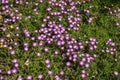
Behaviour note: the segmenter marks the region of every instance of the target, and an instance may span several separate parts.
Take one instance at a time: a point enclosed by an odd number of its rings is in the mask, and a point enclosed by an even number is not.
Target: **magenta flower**
[[[26,79],[27,80],[32,80],[32,76],[30,75],[28,75]]]
[[[45,77],[41,74],[39,74],[38,77],[39,80],[41,80]]]
[[[48,48],[44,48],[44,51],[47,52],[49,51]]]
[[[70,62],[66,62],[66,66],[69,67],[71,66],[71,63]]]
[[[117,76],[119,75],[118,71],[114,71],[114,75]]]
[[[81,78],[86,78],[86,75],[85,74],[81,74]]]
[[[12,71],[12,74],[16,74],[17,73],[17,69],[13,68],[15,69],[12,69],[11,73]]]
[[[15,50],[11,50],[10,54],[13,55],[16,53]]]
[[[20,76],[16,79],[18,80],[22,80],[24,79]]]
[[[50,60],[48,59],[46,60],[45,61],[46,64],[50,64]]]

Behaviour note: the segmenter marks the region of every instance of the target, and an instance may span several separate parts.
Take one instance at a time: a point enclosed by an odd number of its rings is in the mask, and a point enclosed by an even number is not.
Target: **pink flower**
[[[87,76],[85,74],[81,74],[81,77],[84,78]]]
[[[114,71],[114,75],[117,76],[119,75],[118,71]]]

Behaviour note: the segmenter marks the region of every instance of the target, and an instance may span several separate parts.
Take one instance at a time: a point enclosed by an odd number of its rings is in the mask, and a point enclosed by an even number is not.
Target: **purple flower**
[[[24,79],[20,76],[16,79],[18,80],[22,80]]]
[[[39,80],[41,80],[45,77],[41,74],[39,74],[38,77]]]
[[[41,56],[41,53],[37,52],[39,53],[36,53],[37,56]]]
[[[84,70],[82,70],[82,74],[86,74],[86,71]]]
[[[48,59],[46,60],[45,61],[46,64],[50,64],[50,60]]]
[[[85,74],[81,74],[81,78],[86,78],[86,75]]]
[[[79,62],[80,66],[84,66],[82,65],[86,64],[82,61]]]
[[[117,76],[119,75],[118,71],[114,71],[114,75]]]
[[[64,75],[64,71],[60,71],[60,75],[64,76],[62,75]]]
[[[89,68],[89,64],[85,64],[85,67],[88,68]]]
[[[10,54],[13,55],[16,53],[15,50],[11,50]]]
[[[119,24],[117,21],[116,26],[120,26],[120,22]]]
[[[48,70],[48,73],[51,77],[53,73],[51,70]]]
[[[82,62],[86,62],[86,58],[82,58]]]
[[[33,47],[36,47],[38,44],[35,42],[33,42],[32,46],[33,44]]]
[[[44,48],[44,51],[47,52],[49,51],[48,48]]]
[[[58,53],[58,51],[55,51],[54,54],[57,55]]]
[[[28,51],[28,47],[24,47],[24,51]]]
[[[32,80],[32,76],[30,75],[28,75],[26,79],[27,80]]]
[[[12,73],[11,69],[10,71],[9,69],[7,72],[8,75],[11,75]]]
[[[17,69],[13,68],[15,69],[12,69],[11,73],[12,71],[12,74],[16,74],[17,73]]]
[[[14,67],[18,68],[19,64],[17,62],[16,64],[15,62]]]
[[[4,80],[4,76],[1,76],[0,74],[0,80]]]
[[[2,69],[0,69],[0,73],[2,73]]]
[[[14,63],[18,63],[18,60],[17,59],[13,59],[12,62],[12,63],[16,64]]]
[[[71,66],[71,63],[70,62],[66,62],[66,66],[69,67]]]

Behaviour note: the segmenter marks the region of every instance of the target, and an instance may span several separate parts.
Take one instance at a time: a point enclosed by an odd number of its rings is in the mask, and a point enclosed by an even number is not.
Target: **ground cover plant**
[[[120,0],[114,1],[116,0],[58,0],[0,0],[0,80],[120,80]]]

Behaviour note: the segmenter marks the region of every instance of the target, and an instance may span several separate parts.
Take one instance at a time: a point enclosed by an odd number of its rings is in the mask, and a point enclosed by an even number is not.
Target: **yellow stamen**
[[[12,25],[8,26],[12,29],[15,27]]]
[[[0,45],[0,48],[3,48],[3,45]]]

